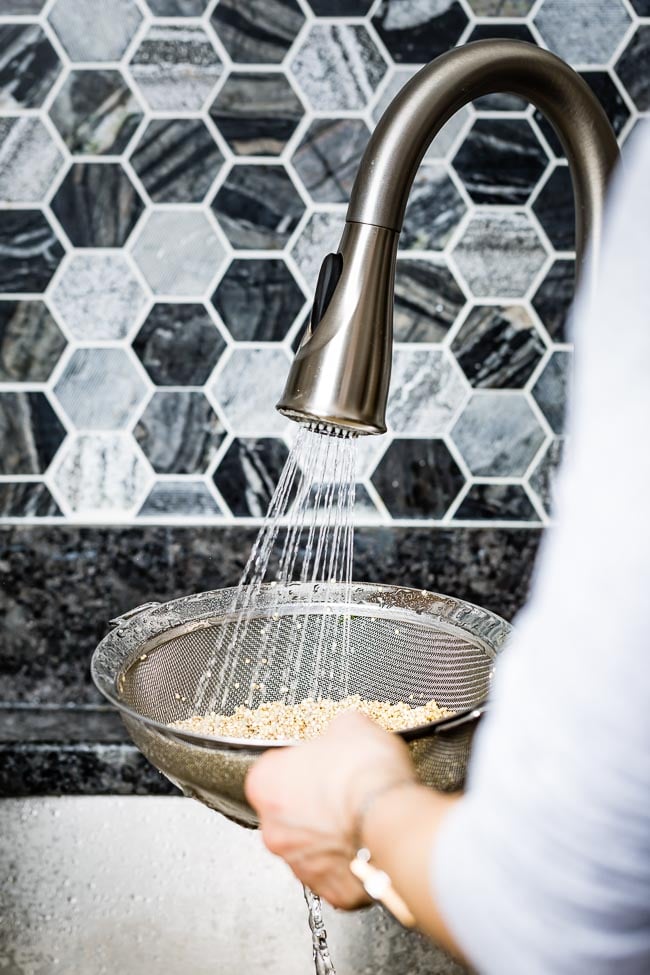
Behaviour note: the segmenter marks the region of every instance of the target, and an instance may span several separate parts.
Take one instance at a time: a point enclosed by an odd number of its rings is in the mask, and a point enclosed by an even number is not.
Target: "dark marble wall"
[[[113,0],[109,2],[8,0],[0,26],[0,739],[5,758],[0,789],[38,791],[54,776],[61,788],[155,788],[88,683],[88,658],[109,617],[137,603],[235,582],[253,533],[288,454],[292,427],[272,409],[303,328],[322,255],[337,244],[354,175],[369,134],[389,101],[422,62],[466,41],[505,35],[549,48],[574,65],[601,100],[623,145],[650,108],[650,8],[645,0],[436,0]],[[524,596],[540,531],[549,521],[553,475],[564,449],[563,418],[572,351],[566,321],[573,280],[573,202],[558,140],[538,112],[512,96],[495,94],[463,110],[445,126],[424,159],[409,202],[397,270],[393,383],[388,412],[389,435],[364,441],[359,447],[356,577],[400,581],[456,593],[512,616]]]

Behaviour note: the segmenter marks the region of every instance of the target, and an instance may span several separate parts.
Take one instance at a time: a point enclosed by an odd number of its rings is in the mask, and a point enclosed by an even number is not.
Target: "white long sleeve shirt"
[[[434,854],[433,883],[444,919],[471,963],[486,975],[643,975],[650,973],[650,130],[635,141],[611,192],[596,294],[579,296],[573,317],[576,358],[569,422],[570,444],[556,490],[556,526],[545,536],[529,603],[517,620],[514,636],[496,670],[491,711],[477,735],[466,794],[444,823]]]

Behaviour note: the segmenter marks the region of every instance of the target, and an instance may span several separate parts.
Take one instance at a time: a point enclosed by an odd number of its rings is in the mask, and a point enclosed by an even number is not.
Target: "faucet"
[[[557,133],[569,163],[575,201],[576,241],[576,276],[583,274],[582,286],[592,287],[596,277],[606,185],[619,156],[616,138],[601,105],[578,74],[559,58],[529,43],[503,39],[478,41],[449,51],[422,68],[394,98],[377,125],[362,158],[352,191],[338,252],[326,255],[319,273],[310,321],[292,364],[277,410],[290,418],[333,434],[378,434],[386,431],[385,416],[392,357],[392,320],[397,247],[411,185],[426,150],[445,122],[466,103],[482,95],[504,91],[525,97],[544,114]],[[592,258],[584,265],[587,242]]]

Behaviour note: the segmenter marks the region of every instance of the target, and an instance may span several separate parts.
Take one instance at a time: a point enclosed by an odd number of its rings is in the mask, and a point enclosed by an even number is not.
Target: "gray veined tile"
[[[455,521],[539,521],[539,517],[524,488],[518,484],[494,484],[478,483],[471,486],[454,515]]]
[[[40,209],[0,210],[0,292],[43,292],[64,255],[64,250],[55,232]]]
[[[523,297],[546,260],[546,253],[535,230],[526,214],[517,212],[477,212],[472,216],[461,238],[454,247],[453,256],[471,291],[477,297]]]
[[[198,474],[203,473],[215,454],[225,435],[224,427],[203,393],[187,391],[159,391],[154,394],[135,427],[134,434],[145,455],[157,473],[166,474]]]
[[[2,11],[2,15],[18,15],[22,16],[35,15],[40,13],[45,4],[46,0],[3,0]]]
[[[283,165],[254,165],[238,164],[233,167],[218,192],[212,204],[212,208],[232,246],[237,249],[281,249],[287,242],[306,208]]]
[[[396,348],[393,357],[390,392],[387,409],[387,423],[390,433],[428,436],[438,436],[445,432],[464,398],[466,389],[458,371],[444,351],[414,348]]]
[[[112,430],[126,427],[146,395],[147,387],[126,352],[122,349],[90,348],[80,348],[73,352],[54,388],[57,399],[76,428],[86,430]]]
[[[231,444],[219,464],[213,478],[215,485],[235,517],[264,517],[288,455],[288,449],[283,441],[275,438],[237,438]]]
[[[266,347],[257,349],[237,348],[228,357],[212,386],[212,393],[220,407],[231,429],[236,435],[249,436],[277,435],[286,430],[288,421],[276,411],[275,406],[281,395],[289,368],[290,360],[286,352],[280,348]]]
[[[46,382],[66,346],[66,341],[44,302],[36,300],[0,300],[0,382]]]
[[[133,256],[153,292],[158,294],[193,297],[201,297],[222,263],[225,255],[224,249],[205,214],[197,210],[156,210],[149,212],[133,246]]]
[[[142,116],[140,106],[121,72],[115,69],[75,69],[70,72],[50,108],[50,117],[70,150],[74,154],[99,155],[109,154],[118,155],[125,149]]]
[[[394,325],[394,339],[399,342],[441,342],[465,304],[465,297],[451,272],[444,262],[426,259],[402,258],[397,262],[395,282]]]
[[[545,511],[549,515],[553,514],[555,503],[554,493],[558,470],[562,460],[566,443],[564,438],[555,438],[551,440],[536,467],[530,477],[530,484],[541,501]]]
[[[45,32],[39,25],[28,23],[0,24],[0,109],[5,111],[20,108],[37,108],[41,106],[61,69],[61,63]]]
[[[443,440],[428,439],[395,439],[388,447],[370,480],[393,518],[442,518],[466,482],[464,477]]]
[[[139,331],[133,343],[133,349],[155,385],[201,386],[205,383],[225,348],[225,343],[219,331],[210,317],[204,305],[197,303],[174,304],[170,303],[157,303],[153,307]]]
[[[569,62],[581,64],[605,64],[612,56],[630,23],[630,18],[621,0],[545,0],[535,16],[534,23],[550,50]]]
[[[240,155],[279,155],[294,132],[304,113],[304,106],[289,83],[285,74],[277,71],[259,72],[233,71],[226,79],[210,109],[210,115],[234,153]]]
[[[24,518],[61,517],[62,513],[45,484],[38,482],[6,482],[0,482],[0,518]]]
[[[616,64],[616,72],[637,108],[644,113],[650,111],[650,73],[648,69],[650,62],[650,24],[642,24],[635,32]]]
[[[466,206],[444,166],[440,164],[422,166],[417,173],[413,184],[406,209],[403,228],[400,238],[400,247],[401,251],[414,250],[439,250],[444,248],[466,211]]]
[[[370,131],[363,120],[350,118],[318,118],[312,122],[292,157],[292,162],[311,198],[318,203],[347,203],[358,170],[360,161],[369,139]]]
[[[566,350],[556,350],[552,354],[534,385],[532,390],[532,394],[547,420],[554,434],[562,434],[564,430],[564,424],[568,393],[571,375],[572,353]]]
[[[57,0],[48,15],[51,24],[72,61],[118,61],[122,56],[141,22],[142,17],[135,0]]]
[[[140,136],[130,159],[131,163],[153,203],[172,203],[201,202],[217,175],[223,163],[223,156],[203,121],[199,119],[152,119]]]
[[[336,252],[345,223],[345,213],[327,211],[321,212],[317,211],[312,213],[296,240],[291,253],[305,281],[310,293],[315,289],[321,264],[326,254],[330,252]]]
[[[0,117],[0,202],[40,202],[47,192],[62,163],[62,156],[44,125],[37,117]]]
[[[372,23],[395,62],[416,63],[428,62],[456,45],[468,22],[467,14],[456,0],[383,0],[372,17]]]
[[[282,259],[234,259],[219,283],[212,299],[212,303],[235,340],[248,341],[282,341],[304,303],[305,297]]]
[[[567,330],[567,320],[574,294],[575,286],[575,267],[573,259],[557,259],[551,266],[532,299],[533,306],[550,336],[555,342],[563,342],[570,341]]]
[[[188,517],[218,517],[222,514],[216,502],[210,493],[206,485],[202,482],[179,478],[178,480],[166,480],[155,483],[140,510],[137,516],[149,518],[163,516]]]
[[[70,507],[77,515],[109,514],[116,516],[124,515],[140,502],[150,480],[150,474],[146,463],[136,449],[130,435],[114,433],[90,433],[70,437],[57,460],[54,477],[57,489]]]
[[[154,16],[161,17],[200,17],[204,12],[207,6],[208,0],[146,0],[147,4]]]
[[[453,165],[474,202],[480,204],[490,204],[525,205],[548,165],[548,158],[537,137],[526,119],[490,118],[478,118],[474,123],[453,159]]]
[[[39,474],[45,472],[65,437],[65,430],[44,393],[37,392],[0,392],[0,475]]]
[[[312,108],[319,111],[364,110],[388,68],[364,25],[328,24],[316,22],[302,42],[290,63],[290,68]]]
[[[451,349],[472,386],[479,388],[503,388],[524,386],[542,357],[546,347],[529,314],[523,306],[515,305],[506,306],[484,305],[473,308],[452,342]]]
[[[296,0],[219,0],[210,18],[214,29],[234,62],[247,63],[279,63],[284,57],[304,22],[304,15]]]
[[[151,109],[170,111],[195,111],[201,109],[222,73],[222,64],[208,36],[202,27],[154,24],[149,29],[130,61],[130,72]]]
[[[469,3],[474,13],[480,17],[524,17],[529,13],[533,6],[535,0],[469,0]]]
[[[424,162],[436,161],[444,158],[451,148],[470,115],[468,106],[463,106],[444,124],[432,142],[424,157]],[[375,122],[379,120],[395,97],[412,77],[420,70],[421,66],[395,66],[388,82],[384,87],[380,97],[375,104],[372,114]]]
[[[125,243],[144,209],[143,201],[122,167],[118,163],[78,162],[71,166],[51,202],[52,210],[75,247],[120,247]]]
[[[85,253],[76,251],[65,267],[51,295],[52,304],[74,337],[83,342],[121,339],[127,334],[146,302],[146,296],[123,254],[118,251]]]
[[[544,441],[544,433],[524,395],[517,393],[483,392],[474,394],[452,428],[452,438],[473,475],[481,477],[497,476],[512,477],[522,477]]]

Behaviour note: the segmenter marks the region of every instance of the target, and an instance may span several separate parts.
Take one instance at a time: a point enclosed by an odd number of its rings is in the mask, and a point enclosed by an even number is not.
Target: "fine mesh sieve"
[[[509,624],[491,612],[454,598],[420,590],[354,582],[351,587],[327,588],[328,602],[323,602],[324,587],[296,584],[280,587],[262,586],[237,649],[237,660],[257,657],[259,629],[273,617],[278,670],[284,656],[292,652],[296,616],[307,626],[306,653],[321,630],[322,618],[348,614],[350,631],[348,692],[370,700],[406,701],[415,705],[433,698],[455,715],[399,734],[407,741],[421,781],[442,791],[456,791],[463,783],[473,734],[488,693],[495,658],[511,630]],[[167,726],[194,714],[193,697],[201,675],[214,649],[229,647],[222,630],[238,626],[232,611],[235,589],[225,589],[183,597],[165,604],[148,604],[120,617],[92,656],[92,676],[98,688],[118,710],[133,740],[150,761],[183,791],[245,826],[256,826],[257,820],[243,793],[247,770],[265,748],[281,746],[283,742],[211,737]],[[228,711],[247,700],[248,686],[229,697]],[[273,700],[273,688],[267,688],[266,699]]]

